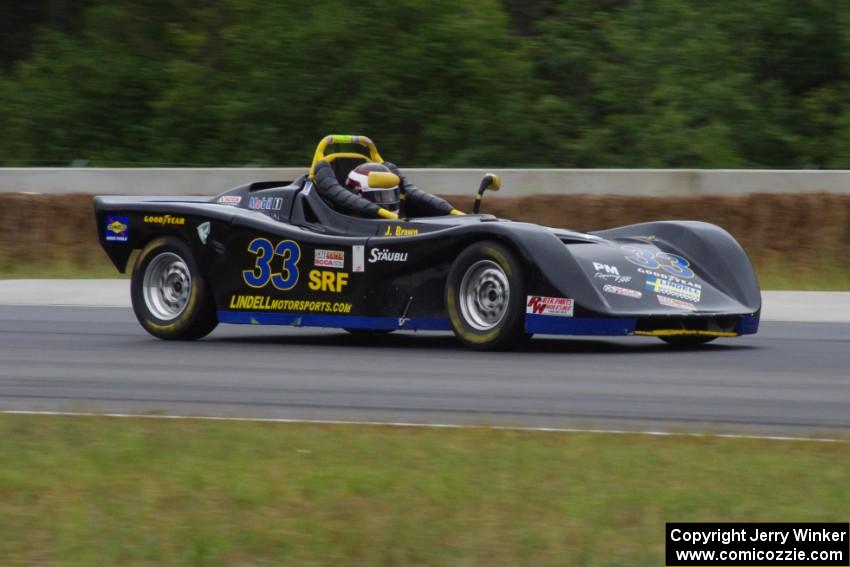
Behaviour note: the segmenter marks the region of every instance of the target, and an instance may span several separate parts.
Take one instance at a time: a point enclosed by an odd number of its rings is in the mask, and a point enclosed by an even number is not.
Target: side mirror
[[[488,173],[483,177],[476,196],[473,208],[473,214],[478,214],[480,210],[481,201],[484,192],[488,190],[497,191],[500,189],[501,182],[499,176],[492,173]]]

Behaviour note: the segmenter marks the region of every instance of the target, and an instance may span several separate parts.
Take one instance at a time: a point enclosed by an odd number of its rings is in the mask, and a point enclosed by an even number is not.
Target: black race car
[[[759,286],[747,256],[730,234],[715,225],[686,221],[659,221],[588,233],[510,221],[483,214],[462,214],[445,201],[413,186],[393,164],[386,164],[392,173],[376,175],[376,183],[398,184],[403,201],[402,218],[343,187],[348,172],[361,163],[384,163],[373,142],[364,136],[328,136],[319,143],[309,173],[294,181],[250,183],[213,197],[96,197],[95,208],[100,242],[117,269],[124,273],[133,252],[138,250],[131,280],[132,305],[139,321],[150,334],[163,339],[196,339],[206,335],[219,323],[285,325],[342,328],[352,332],[374,333],[398,330],[451,331],[465,344],[476,349],[513,348],[535,333],[571,335],[650,335],[676,345],[690,345],[757,332],[761,306]],[[324,154],[328,145],[361,145],[369,151]],[[488,174],[478,191],[475,213],[485,188],[498,189],[498,177]]]

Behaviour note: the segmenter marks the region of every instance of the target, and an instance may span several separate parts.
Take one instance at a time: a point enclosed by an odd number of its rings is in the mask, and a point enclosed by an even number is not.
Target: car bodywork
[[[212,292],[219,322],[394,330],[451,330],[445,302],[446,277],[453,261],[466,246],[477,241],[497,241],[515,252],[524,267],[526,333],[578,335],[735,336],[757,332],[761,305],[760,289],[747,255],[731,235],[715,225],[689,221],[658,221],[587,233],[498,219],[490,215],[453,215],[406,219],[359,218],[336,211],[322,198],[309,175],[292,182],[265,182],[242,185],[215,197],[96,197],[95,208],[101,245],[119,271],[124,272],[133,252],[159,236],[177,237],[188,245]]]

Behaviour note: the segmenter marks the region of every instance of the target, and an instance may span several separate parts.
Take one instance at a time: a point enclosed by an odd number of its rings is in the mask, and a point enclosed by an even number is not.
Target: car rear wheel
[[[472,348],[482,350],[494,350],[512,348],[520,345],[525,341],[524,322],[525,303],[524,298],[524,281],[522,267],[513,252],[498,243],[487,241],[470,245],[456,259],[449,272],[445,294],[446,307],[454,333],[463,343]]]
[[[150,242],[139,255],[133,270],[131,281],[131,295],[133,310],[140,324],[153,336],[168,340],[189,340],[201,338],[213,330],[218,323],[214,303],[209,289],[188,247],[180,240],[173,238],[159,238]]]

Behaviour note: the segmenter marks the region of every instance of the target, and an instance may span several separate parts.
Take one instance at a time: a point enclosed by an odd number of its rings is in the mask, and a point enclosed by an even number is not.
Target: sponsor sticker
[[[642,292],[635,290],[630,289],[608,284],[603,286],[603,291],[608,293],[621,295],[637,299],[640,299],[642,296]]]
[[[574,300],[569,298],[548,297],[536,296],[528,296],[527,301],[526,313],[531,314],[546,315],[564,317],[573,317],[574,307]]]
[[[316,313],[350,313],[352,309],[352,304],[344,302],[281,299],[263,295],[248,295],[239,294],[230,296],[229,309],[240,310],[279,311],[290,311]]]
[[[323,267],[336,268],[340,269],[344,268],[345,252],[340,250],[334,250],[316,249],[314,253],[314,265],[318,267]]]
[[[352,248],[352,272],[365,272],[365,245],[354,245]]]
[[[611,281],[617,283],[628,283],[632,280],[632,276],[626,276],[597,272],[594,274],[594,278],[603,280],[604,281]]]
[[[690,311],[694,311],[698,308],[694,304],[684,301],[672,298],[662,295],[656,295],[657,299],[660,304],[669,307]]]
[[[408,252],[395,252],[385,249],[373,248],[370,252],[369,263],[384,262],[406,262],[408,257]]]
[[[342,291],[348,283],[349,274],[345,272],[326,271],[314,269],[309,271],[309,288],[314,291],[324,291],[338,293]]]
[[[283,198],[279,197],[264,197],[250,196],[248,207],[254,210],[280,210],[283,205]]]
[[[200,241],[201,239],[202,244],[206,244],[208,236],[209,236],[211,228],[209,220],[197,226],[197,231]]]
[[[648,277],[646,280],[645,288],[656,293],[699,303],[701,295],[701,289],[687,284],[674,281],[666,280],[656,277]]]
[[[415,228],[407,228],[400,226],[387,226],[385,232],[383,236],[414,236],[419,234],[419,230]]]
[[[597,262],[593,262],[593,265],[596,272],[613,275],[614,276],[620,276],[619,272],[617,267],[602,263]]]
[[[143,219],[146,224],[169,225],[185,225],[185,218],[181,217],[176,217],[169,214],[163,215],[146,215]]]
[[[129,222],[127,216],[119,216],[107,215],[106,218],[105,241],[126,242],[128,239],[128,234]]]
[[[218,198],[218,203],[231,206],[237,206],[241,203],[242,197],[237,195],[226,195]]]

